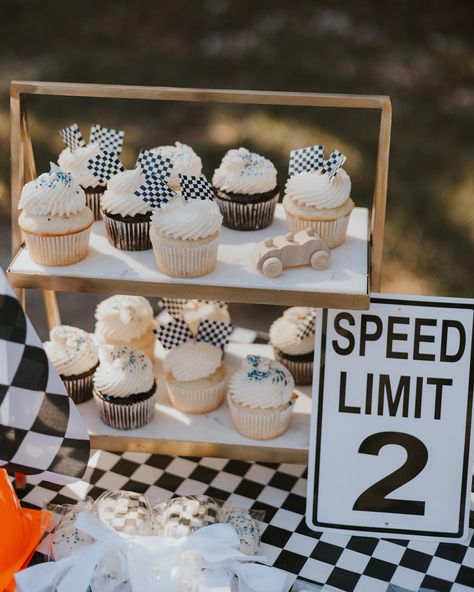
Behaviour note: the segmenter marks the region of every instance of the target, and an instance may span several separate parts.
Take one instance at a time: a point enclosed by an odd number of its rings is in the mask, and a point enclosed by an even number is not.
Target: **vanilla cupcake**
[[[52,162],[50,172],[43,174],[23,187],[18,207],[22,210],[18,222],[23,234],[27,248],[32,259],[42,265],[61,266],[75,263],[85,258],[88,253],[90,232],[94,217],[92,212],[87,206],[84,192],[72,175],[60,169]]]
[[[153,376],[152,365],[147,356],[135,348],[127,346],[100,346],[99,351],[99,366],[93,376],[94,389],[93,393],[102,421],[109,426],[120,429],[133,429],[141,427],[150,421],[153,416],[155,403],[156,383]]]
[[[222,352],[220,348],[205,342],[188,341],[179,345],[168,352],[163,362],[169,397],[173,406],[182,411],[190,413],[206,413],[212,411],[221,405],[224,398],[228,375],[227,367],[222,363]]]
[[[59,154],[58,161],[59,166],[64,170],[70,172],[84,190],[86,199],[86,204],[93,211],[95,220],[101,220],[100,207],[100,199],[106,188],[106,184],[101,183],[94,175],[92,171],[88,168],[88,162],[100,153],[100,147],[98,142],[94,142],[87,145],[78,147],[73,150],[67,147]]]
[[[284,433],[288,427],[297,396],[294,392],[294,380],[287,368],[280,363],[264,357],[249,355],[242,363],[241,368],[230,377],[227,399],[235,429],[244,436],[252,439],[263,440],[274,438]]]
[[[150,222],[153,209],[135,193],[145,182],[146,178],[139,166],[131,170],[126,170],[115,175],[109,180],[107,189],[103,195],[101,205],[106,232],[110,244],[119,249],[133,251],[139,251],[151,249],[149,234]]]
[[[268,227],[272,222],[276,205],[279,197],[279,188],[277,184],[277,172],[271,161],[264,157],[241,147],[242,148],[229,150],[224,157],[219,167],[215,170],[212,181],[216,196],[216,200],[223,216],[223,223],[226,227],[237,230],[256,230]]]
[[[153,212],[150,234],[157,266],[166,275],[185,278],[202,276],[210,273],[216,268],[219,237],[222,223],[222,216],[213,198],[212,188],[204,178],[180,176],[181,184],[181,193]]]
[[[81,329],[65,325],[59,325],[52,328],[49,335],[50,339],[44,343],[44,348],[49,359],[59,374],[65,385],[67,391],[75,403],[82,403],[92,397],[92,377],[98,365],[98,357],[92,340],[89,334]]]
[[[275,358],[289,369],[297,385],[307,385],[312,383],[314,351],[315,321],[316,315],[315,309],[308,307],[293,307],[284,311],[283,315],[270,326],[270,342],[273,347]]]
[[[195,299],[185,300],[180,314],[183,317],[194,336],[197,332],[200,321],[206,319],[207,320],[221,323],[230,324],[231,321],[227,303],[216,301],[201,300]]]
[[[169,158],[172,162],[172,167],[170,172],[170,176],[168,180],[169,186],[176,191],[180,191],[180,183],[179,176],[180,174],[198,177],[202,175],[202,163],[201,159],[190,146],[176,141],[174,146],[169,145],[154,147],[151,151],[165,158]]]
[[[350,197],[351,189],[351,180],[345,170],[341,168],[346,158],[339,152],[335,150],[328,160],[320,165],[316,164],[306,170],[301,170],[291,175],[287,181],[285,188],[285,195],[282,203],[286,214],[289,230],[294,233],[304,229],[312,227],[331,249],[345,242],[347,228],[351,212],[354,207],[354,203]],[[302,151],[293,151],[297,153]]]
[[[154,319],[152,307],[147,299],[141,296],[115,295],[100,302],[96,308],[95,315],[96,320],[95,335],[99,343],[113,345],[128,345],[136,348],[143,352],[152,361],[154,357],[154,350],[156,338],[155,333],[156,323]]]

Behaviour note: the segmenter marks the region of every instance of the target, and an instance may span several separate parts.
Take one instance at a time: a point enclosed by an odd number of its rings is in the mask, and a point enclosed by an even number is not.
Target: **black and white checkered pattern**
[[[153,175],[148,177],[147,176],[145,183],[138,188],[134,193],[137,196],[153,209],[158,209],[170,201],[177,194],[168,185],[166,181]]]
[[[468,542],[464,544],[412,542],[318,533],[307,529],[304,516],[306,500],[306,467],[302,465],[259,463],[222,459],[173,457],[125,451],[122,455],[96,450],[92,455],[83,481],[67,487],[41,483],[35,487],[30,483],[24,493],[22,503],[26,506],[43,506],[49,502],[55,504],[72,503],[87,494],[95,499],[107,489],[122,489],[145,494],[153,506],[177,495],[208,495],[224,501],[233,506],[266,512],[264,519],[260,524],[261,535],[260,553],[268,558],[271,564],[290,573],[293,579],[300,578],[308,581],[322,583],[322,591],[371,592],[386,592],[390,582],[412,592],[422,587],[438,591],[463,592],[474,586],[474,531],[470,529]]]
[[[173,165],[172,160],[154,152],[147,150],[141,150],[136,162],[136,167],[139,166],[146,177],[156,177],[166,181],[169,177]]]
[[[184,319],[180,318],[177,318],[172,321],[164,325],[162,325],[158,328],[156,333],[157,337],[163,347],[168,350],[172,348],[194,339],[193,335]]]
[[[160,304],[166,311],[170,316],[174,317],[178,317],[182,315],[183,309],[187,301],[186,299],[174,298],[165,298],[160,299]]]
[[[112,176],[125,170],[117,154],[102,152],[88,162],[87,166],[94,176],[100,183],[105,184]]]
[[[82,134],[77,123],[71,124],[71,126],[61,129],[59,133],[67,147],[72,151],[73,151],[79,147],[85,146],[85,142],[83,138]]]
[[[232,324],[223,323],[216,321],[206,319],[202,319],[199,323],[195,341],[207,342],[217,347],[225,347],[229,341],[229,337],[232,332]]]
[[[42,478],[64,484],[81,477],[86,469],[89,456],[89,437],[75,404],[68,396],[63,383],[48,359],[39,338],[8,284],[4,273],[0,269],[0,466],[8,470],[21,472],[28,475],[41,474]]]
[[[296,338],[300,341],[310,336],[315,334],[316,314],[317,316],[316,310],[313,309],[308,311],[304,318],[298,322],[297,327],[297,331]]]
[[[211,184],[203,177],[198,177],[179,174],[181,193],[186,200],[190,199],[207,200],[214,200],[214,193]]]
[[[343,165],[348,158],[337,149],[332,152],[327,161],[326,160],[321,171],[331,179]]]
[[[289,170],[289,176],[290,176],[303,171],[316,171],[322,168],[324,161],[324,145],[316,145],[308,147],[290,151]]]
[[[122,149],[124,137],[124,131],[120,130],[110,129],[103,127],[99,124],[92,124],[90,131],[89,143],[96,142],[98,143],[101,151],[119,155]]]

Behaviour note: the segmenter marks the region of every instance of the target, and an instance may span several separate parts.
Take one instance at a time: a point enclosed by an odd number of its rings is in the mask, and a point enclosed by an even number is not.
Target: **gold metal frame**
[[[25,99],[27,95],[41,95],[117,99],[158,100],[215,103],[369,109],[380,110],[380,122],[375,181],[371,216],[369,264],[370,268],[368,292],[380,290],[387,191],[388,168],[392,113],[390,98],[386,96],[255,91],[133,86],[51,82],[12,81],[10,93],[11,140],[11,176],[12,208],[11,225],[13,258],[22,246],[22,238],[18,223],[18,202],[23,184],[36,177],[35,162],[29,129]],[[245,447],[240,451],[213,443],[167,442],[119,437],[92,436],[91,445],[112,450],[141,450],[179,454],[202,454],[227,457],[295,462],[304,462],[306,457],[298,451],[260,447],[256,445]],[[55,292],[51,290],[43,290],[49,327],[59,323],[60,319]],[[23,302],[23,289],[41,287],[33,277],[10,277]],[[89,287],[83,279],[72,283],[73,289],[80,291],[101,291],[100,282],[94,281]],[[329,307],[341,307],[340,295],[328,295],[324,303]],[[344,307],[361,308],[359,297],[345,299]],[[61,278],[56,278],[51,287],[61,290]],[[208,293],[214,288],[208,288],[207,297],[220,298],[217,294]],[[137,285],[136,292],[145,287]],[[252,301],[250,293],[245,300]],[[67,278],[70,283],[73,278]]]

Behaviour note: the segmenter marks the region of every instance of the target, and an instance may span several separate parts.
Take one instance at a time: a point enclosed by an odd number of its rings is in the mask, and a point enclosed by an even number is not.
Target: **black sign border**
[[[415,301],[407,299],[398,299],[371,297],[370,303],[441,308],[467,309],[472,311],[471,350],[470,370],[469,375],[467,404],[466,425],[464,448],[463,477],[462,481],[459,526],[458,531],[454,533],[403,529],[367,527],[319,522],[317,518],[317,505],[319,481],[320,463],[321,433],[325,369],[328,310],[323,308],[321,343],[320,372],[318,390],[318,411],[317,430],[315,450],[314,481],[313,493],[312,526],[321,528],[325,527],[335,529],[348,530],[360,532],[379,532],[389,534],[428,536],[458,539],[463,535],[467,489],[467,480],[470,473],[469,468],[469,456],[471,433],[471,423],[474,385],[474,305],[460,303],[456,304],[451,302],[442,303],[433,301]]]

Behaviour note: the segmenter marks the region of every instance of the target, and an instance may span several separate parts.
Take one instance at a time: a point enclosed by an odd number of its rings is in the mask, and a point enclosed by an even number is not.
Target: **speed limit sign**
[[[473,387],[473,329],[474,301],[383,295],[372,295],[369,311],[319,310],[316,337],[312,419],[306,520],[310,528],[363,535],[444,540],[462,539],[466,535],[469,513],[472,461],[470,454]]]

